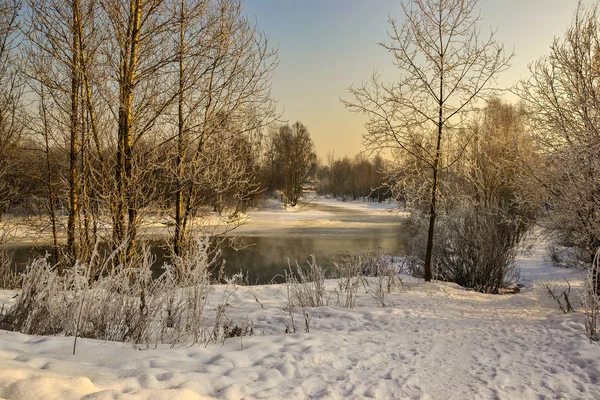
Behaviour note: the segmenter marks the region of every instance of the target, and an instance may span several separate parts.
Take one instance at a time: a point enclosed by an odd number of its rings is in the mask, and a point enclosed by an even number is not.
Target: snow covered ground
[[[414,278],[403,277],[404,287],[398,287],[387,297],[388,307],[381,307],[371,295],[362,291],[356,309],[347,309],[331,306],[306,309],[310,319],[310,332],[304,332],[305,325],[301,310],[296,310],[295,319],[299,333],[284,333],[291,324],[290,315],[283,310],[286,291],[283,285],[238,287],[229,300],[228,316],[235,321],[252,320],[254,336],[227,339],[224,344],[170,349],[159,345],[157,349],[138,350],[127,344],[79,339],[76,357],[72,355],[73,337],[36,337],[0,330],[0,397],[10,399],[255,399],[302,399],[309,398],[342,399],[600,399],[600,346],[589,344],[582,331],[581,313],[562,314],[546,293],[545,283],[562,285],[567,278],[577,292],[583,277],[581,272],[549,266],[545,259],[544,246],[540,245],[519,260],[523,289],[519,294],[487,295],[465,290],[453,284],[436,282],[427,284]],[[214,309],[226,287],[219,285],[211,296]],[[0,304],[12,302],[15,292],[1,291]],[[327,281],[329,287],[336,286],[335,281]]]

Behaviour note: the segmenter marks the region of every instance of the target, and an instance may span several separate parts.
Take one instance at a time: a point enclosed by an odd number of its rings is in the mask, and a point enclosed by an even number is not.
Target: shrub
[[[356,253],[349,252],[339,257],[334,263],[336,271],[338,287],[335,291],[336,297],[336,302],[338,306],[348,308],[354,308],[355,306],[358,293],[361,283],[366,289],[366,281],[363,272],[368,259],[364,253],[354,252]]]
[[[161,336],[165,336],[169,330],[173,331],[169,343],[185,342],[190,340],[195,343],[205,340],[205,309],[211,289],[209,271],[219,269],[215,267],[221,252],[210,253],[210,243],[208,238],[196,239],[183,256],[173,256],[173,265],[164,265],[165,271],[158,280],[163,287],[162,291],[166,297],[166,306],[163,312],[162,322],[163,331]]]
[[[302,270],[296,261],[296,269],[294,271],[290,265],[289,270],[285,271],[285,276],[287,292],[287,305],[288,309],[296,307],[306,308],[307,307],[320,307],[325,305],[325,272],[317,263],[314,254],[311,254],[311,261],[307,261],[309,268],[306,272]]]
[[[15,304],[0,316],[0,328],[18,331],[22,333],[45,335],[61,332],[64,313],[71,305],[66,288],[68,281],[59,277],[57,269],[48,263],[48,256],[35,260],[28,265],[22,276],[22,289]]]
[[[149,345],[158,341],[174,344],[179,343],[196,343],[207,340],[205,324],[205,309],[210,290],[209,269],[215,264],[219,254],[209,255],[209,237],[197,240],[182,257],[173,257],[173,263],[164,266],[164,273],[158,278],[153,280],[152,273],[153,258],[149,250],[145,249],[139,265],[134,268],[115,267],[109,269],[105,267],[112,261],[108,259],[95,280],[91,276],[94,260],[93,255],[88,265],[78,262],[59,276],[57,269],[48,263],[48,257],[36,260],[28,265],[23,276],[22,290],[17,302],[0,315],[0,327],[29,334],[52,334],[63,332],[68,335]]]
[[[8,290],[20,288],[21,280],[20,274],[12,264],[12,255],[5,250],[0,250],[0,289],[8,289]]]
[[[380,248],[364,253],[366,263],[362,273],[367,276],[374,277],[369,281],[368,279],[369,292],[379,305],[385,307],[389,304],[385,296],[389,293],[396,287],[398,282],[402,282],[396,277],[397,273],[392,264],[392,258],[384,254],[381,248]]]
[[[448,215],[438,218],[434,240],[434,278],[454,282],[462,286],[486,293],[497,294],[499,290],[517,282],[519,278],[518,270],[515,265],[515,259],[519,249],[519,245],[529,226],[517,218],[513,218],[500,206],[476,206],[457,208]],[[407,260],[407,268],[413,275],[420,276],[425,255],[426,229],[425,220],[417,215],[411,221],[411,228],[416,232],[410,245]]]
[[[519,229],[512,223],[504,220],[501,214],[493,209],[477,207],[459,211],[443,222],[445,226],[441,231],[438,243],[437,259],[441,276],[446,279],[465,287],[474,289],[481,292],[496,294],[501,289],[517,282],[519,278],[518,271],[515,265],[515,259],[521,237]]]
[[[584,331],[587,338],[592,342],[600,341],[600,328],[598,325],[598,319],[600,311],[600,292],[598,289],[598,285],[600,277],[600,248],[596,253],[594,260],[591,267],[588,271],[587,277],[585,281],[582,299],[582,306],[583,304],[585,318],[584,323]]]

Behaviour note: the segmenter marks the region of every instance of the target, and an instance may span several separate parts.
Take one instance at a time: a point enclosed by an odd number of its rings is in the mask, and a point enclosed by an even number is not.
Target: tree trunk
[[[114,219],[113,236],[114,246],[119,247],[127,240],[126,252],[119,257],[121,263],[127,263],[131,261],[135,248],[137,213],[136,195],[133,186],[133,155],[131,126],[132,114],[133,92],[137,62],[137,55],[139,44],[139,37],[141,6],[141,0],[130,0],[130,7],[131,25],[126,39],[127,47],[122,50],[121,58],[120,95],[118,136],[119,140],[117,155],[116,175],[118,198]]]
[[[53,247],[55,260],[59,276],[62,276],[62,272],[63,270],[61,262],[58,242],[57,225],[55,206],[55,198],[50,156],[49,131],[46,109],[44,91],[42,86],[40,94],[41,100],[41,108],[43,123],[43,133],[45,146],[47,187],[48,191],[49,213],[52,230]]]
[[[432,278],[432,266],[433,246],[435,226],[437,210],[438,185],[441,156],[441,149],[443,130],[443,122],[444,93],[443,89],[444,81],[444,56],[442,52],[440,58],[439,89],[437,135],[436,154],[433,167],[433,176],[431,196],[429,222],[427,244],[424,269],[424,278],[426,282],[430,282]],[[443,49],[441,30],[440,32],[440,49]],[[442,16],[440,4],[440,21]]]
[[[173,247],[175,255],[181,256],[183,251],[184,239],[185,234],[183,220],[183,166],[185,150],[184,133],[185,133],[184,114],[184,89],[185,67],[183,58],[185,53],[185,16],[184,9],[185,1],[181,0],[181,9],[179,29],[179,37],[180,45],[178,57],[179,74],[178,99],[178,146],[176,162],[176,173],[177,177],[176,198],[175,228],[174,243]]]
[[[72,5],[73,28],[72,49],[71,82],[71,104],[70,127],[69,182],[69,210],[67,230],[68,263],[74,263],[78,256],[75,236],[76,222],[78,211],[78,165],[77,167],[78,155],[79,125],[79,67],[79,41],[76,33],[78,30],[79,6],[78,4],[79,0],[73,0]]]

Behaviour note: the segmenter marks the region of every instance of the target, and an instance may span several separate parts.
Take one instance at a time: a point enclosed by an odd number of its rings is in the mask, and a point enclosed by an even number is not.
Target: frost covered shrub
[[[551,242],[548,247],[547,252],[551,262],[556,266],[568,268],[575,267],[589,266],[590,260],[590,255],[586,250],[576,247],[572,243],[564,242],[562,243],[558,242]]]
[[[148,343],[155,328],[154,324],[162,306],[163,298],[160,282],[152,279],[152,269],[153,259],[150,253],[146,248],[140,265],[136,267],[123,268],[117,267],[107,274],[90,283],[87,278],[73,290],[82,311],[80,320],[74,316],[66,320],[71,323],[64,328],[67,335],[74,335],[78,330],[79,336],[105,340],[139,343]],[[81,268],[78,276],[84,275]],[[77,273],[76,269],[72,272]]]
[[[521,237],[520,229],[512,223],[504,220],[502,215],[495,210],[482,207],[476,207],[466,210],[461,210],[444,221],[444,226],[441,230],[438,242],[437,260],[441,276],[464,287],[471,288],[481,292],[496,294],[501,289],[517,282],[519,277],[515,264],[515,259]]]
[[[4,311],[0,318],[0,328],[18,331],[22,333],[46,335],[56,333],[62,330],[63,317],[67,308],[71,305],[67,293],[68,281],[59,277],[57,269],[48,262],[48,256],[35,260],[26,267],[26,271],[22,275],[22,288],[17,301],[12,307]]]
[[[363,275],[375,278],[367,281],[370,295],[376,300],[379,305],[386,307],[388,303],[385,296],[393,291],[391,290],[396,287],[398,282],[402,283],[397,277],[397,272],[392,264],[392,258],[384,254],[382,248],[378,248],[362,254],[365,256],[365,265],[363,269]]]
[[[365,292],[369,294],[383,307],[387,306],[386,294],[391,292],[398,282],[402,282],[397,277],[397,272],[392,264],[392,258],[384,254],[383,249],[377,248],[368,251],[360,252],[349,252],[339,256],[335,263],[338,286],[335,292],[337,299],[337,305],[342,307],[351,308],[355,307],[358,294],[361,286],[365,289]]]
[[[309,268],[307,271],[303,271],[297,263],[294,271],[290,265],[289,271],[285,271],[285,276],[287,291],[287,308],[299,307],[303,308],[310,307],[320,307],[325,305],[325,272],[317,263],[314,254],[311,254],[311,261],[307,261]]]
[[[585,321],[584,322],[584,331],[588,339],[595,342],[600,341],[600,328],[598,325],[598,320],[600,312],[600,294],[598,288],[598,284],[600,277],[600,248],[596,253],[595,257],[584,284],[584,290],[582,298],[582,304],[584,308]]]
[[[52,334],[60,332],[70,335],[107,340],[141,342],[148,340],[155,302],[159,297],[154,295],[154,283],[151,276],[151,260],[147,253],[140,268],[115,268],[103,274],[96,280],[90,280],[90,266],[77,262],[73,267],[64,269],[62,277],[58,273],[57,268],[49,263],[47,257],[35,260],[27,266],[23,279],[22,289],[17,302],[0,317],[2,328],[14,330],[29,334]]]
[[[0,289],[6,289],[10,290],[19,288],[21,279],[20,275],[12,265],[12,256],[5,250],[0,250]]]
[[[384,276],[388,276],[392,272],[394,272],[392,266],[392,260],[390,256],[385,255],[382,248],[376,248],[368,251],[357,253],[361,255],[363,265],[362,272],[363,276],[371,276],[375,277]]]
[[[518,219],[511,219],[501,207],[478,205],[480,206],[463,207],[453,210],[450,214],[438,219],[434,241],[434,278],[454,282],[462,286],[486,293],[496,294],[500,289],[515,283],[519,278],[515,262],[521,240],[527,231],[527,226]],[[421,274],[425,254],[426,228],[422,226],[426,221],[416,217],[410,222],[417,233],[411,244],[407,267],[415,274]]]
[[[162,312],[162,328],[161,337],[170,344],[190,342],[196,344],[206,339],[205,309],[211,289],[210,280],[210,271],[215,269],[221,252],[209,253],[210,242],[209,238],[195,239],[183,256],[172,256],[172,263],[164,266],[165,271],[159,279],[166,297],[165,306]]]
[[[152,278],[152,265],[154,260],[149,250],[145,249],[139,265],[135,267],[124,267],[106,268],[110,263],[110,259],[99,269],[100,273],[96,279],[91,279],[91,271],[95,270],[93,257],[88,264],[76,263],[73,267],[64,270],[63,275],[59,276],[57,269],[48,263],[47,258],[38,259],[30,264],[23,275],[22,291],[17,302],[0,316],[0,328],[31,334],[53,334],[64,331],[65,335],[149,345],[158,341],[174,344],[179,343],[197,343],[205,338],[204,311],[210,290],[209,269],[216,261],[218,254],[208,257],[209,239],[205,238],[196,241],[182,257],[173,257],[173,264],[165,265],[163,274],[157,279]]]
[[[205,308],[210,290],[210,278],[209,271],[216,262],[219,253],[209,256],[209,237],[195,240],[183,256],[172,256],[172,263],[163,265],[164,272],[154,280],[152,276],[152,265],[154,261],[148,249],[144,251],[141,265],[136,268],[120,268],[94,282],[85,296],[84,310],[79,328],[80,336],[107,340],[132,342],[138,344],[148,344],[158,341],[171,344],[198,343],[205,339]]]
[[[354,308],[356,303],[358,292],[361,285],[366,288],[366,281],[363,273],[365,265],[369,264],[365,253],[355,252],[349,252],[339,257],[334,263],[336,268],[335,273],[336,273],[338,286],[335,292],[337,299],[337,305],[341,307],[350,308]]]

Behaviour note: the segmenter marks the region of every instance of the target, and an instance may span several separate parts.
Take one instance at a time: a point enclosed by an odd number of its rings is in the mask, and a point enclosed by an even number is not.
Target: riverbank
[[[583,271],[553,267],[545,259],[545,246],[539,243],[530,254],[519,258],[523,288],[518,294],[488,295],[469,291],[449,283],[425,283],[418,279],[402,276],[403,284],[387,295],[387,306],[383,308],[371,294],[360,292],[355,309],[328,306],[294,310],[297,333],[284,333],[291,325],[290,314],[282,310],[285,302],[286,285],[238,287],[229,299],[227,312],[232,321],[251,321],[253,336],[229,338],[222,344],[172,349],[159,345],[157,349],[140,351],[127,344],[79,339],[76,357],[71,355],[73,339],[59,336],[37,337],[0,330],[0,397],[11,399],[212,399],[390,398],[441,399],[537,399],[541,398],[600,399],[600,346],[589,344],[582,331],[582,313],[562,314],[547,294],[545,285],[565,286],[565,277],[571,283],[573,297],[581,286]],[[223,286],[215,286],[208,306],[212,308],[222,300]],[[15,291],[1,291],[0,304],[14,302]],[[305,332],[304,311],[309,317],[309,332]],[[326,281],[330,290],[336,286],[336,281]]]
[[[343,202],[335,199],[309,194],[305,200],[294,207],[285,207],[276,199],[265,199],[259,207],[251,209],[245,214],[240,214],[233,219],[209,210],[205,211],[202,218],[197,218],[192,225],[212,234],[218,234],[235,226],[229,233],[233,235],[258,234],[279,229],[290,230],[307,226],[322,227],[343,225],[348,228],[358,227],[339,219],[340,212],[353,213],[371,217],[386,217],[392,223],[408,216],[409,212],[398,212],[394,202]],[[44,246],[52,243],[52,236],[49,224],[45,219],[36,217],[24,218],[9,215],[4,217],[3,222],[0,226],[0,237],[5,236],[10,239],[5,243],[9,247],[24,245],[33,245]],[[167,237],[173,234],[173,220],[168,215],[156,213],[147,213],[141,217],[139,233],[142,237],[152,240]],[[66,214],[58,219],[58,238],[61,243],[66,242]],[[100,222],[99,232],[104,235],[109,235],[111,231],[110,222]]]
[[[260,208],[248,211],[246,222],[232,233],[242,235],[251,234],[255,235],[268,234],[274,231],[295,231],[305,228],[334,228],[353,229],[369,227],[385,224],[392,226],[406,219],[409,213],[405,212],[398,212],[396,204],[392,202],[346,202],[321,196],[310,196],[303,202],[294,207],[284,207],[280,202],[273,200],[266,200]]]

